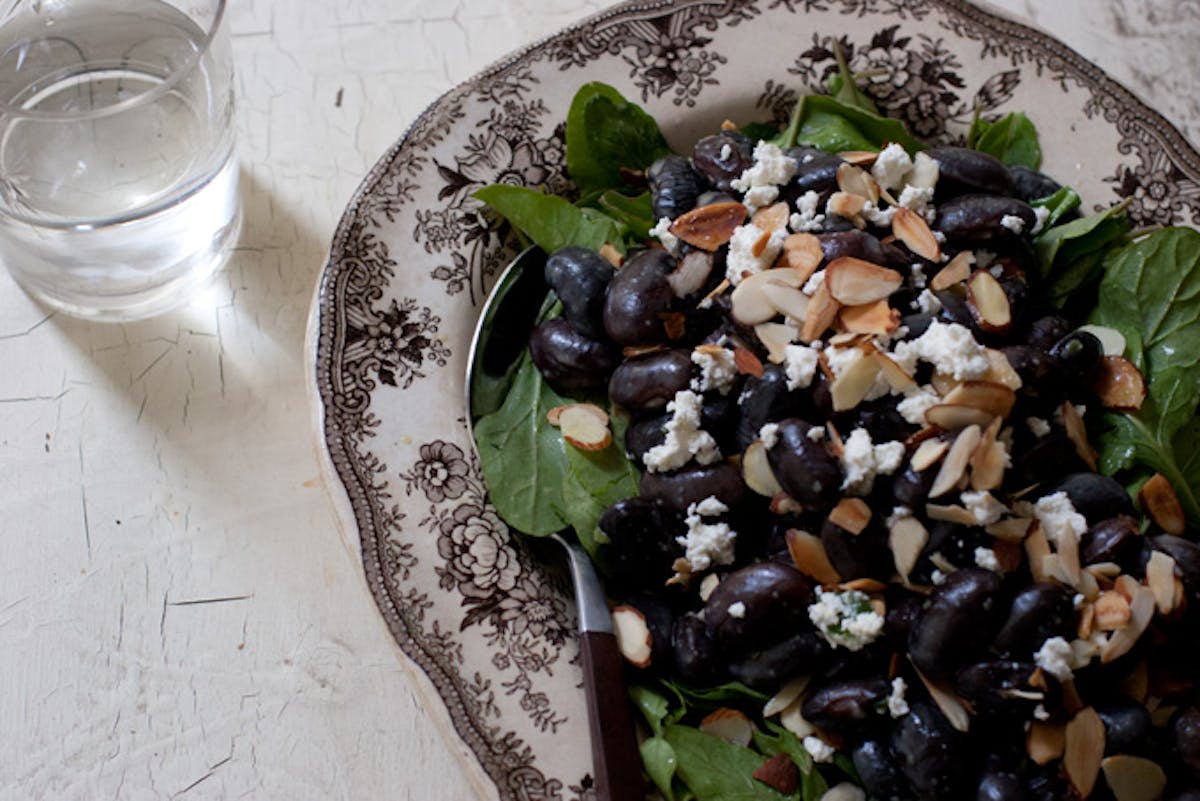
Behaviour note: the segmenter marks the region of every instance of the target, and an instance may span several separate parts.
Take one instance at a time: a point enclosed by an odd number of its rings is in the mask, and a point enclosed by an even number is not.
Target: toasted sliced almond
[[[873,164],[878,157],[878,153],[873,151],[858,151],[842,151],[837,154],[843,161],[860,166],[868,166]]]
[[[975,262],[974,254],[969,251],[963,251],[958,254],[929,281],[929,288],[935,292],[940,292],[965,281],[970,277],[971,267]]]
[[[803,323],[807,316],[807,311],[810,300],[800,289],[773,282],[768,282],[762,286],[761,293],[768,303],[778,312],[797,322]]]
[[[681,339],[685,335],[687,318],[682,312],[676,311],[660,312],[659,316],[663,324],[664,331],[668,339],[673,341]]]
[[[828,516],[828,521],[854,535],[860,534],[866,527],[872,516],[871,508],[860,498],[844,498],[831,510]]]
[[[729,289],[732,284],[729,278],[725,278],[704,297],[698,302],[697,307],[702,309],[710,307],[715,299]]]
[[[1101,631],[1115,631],[1128,623],[1131,617],[1130,603],[1123,595],[1115,591],[1108,591],[1100,594],[1092,606],[1094,611],[1094,626]]]
[[[763,365],[757,356],[747,348],[738,346],[734,348],[734,362],[736,370],[739,374],[752,376],[756,378],[761,378],[763,374]]]
[[[877,349],[871,354],[879,365],[880,370],[892,391],[898,393],[906,393],[917,389],[918,385],[914,378],[910,375],[897,363],[885,353]]]
[[[1172,484],[1161,473],[1157,473],[1139,490],[1139,501],[1142,507],[1155,523],[1166,532],[1181,537],[1186,531],[1186,519],[1181,504]]]
[[[646,355],[663,351],[667,349],[665,345],[659,344],[650,345],[628,346],[622,347],[622,353],[625,358],[631,359]]]
[[[853,223],[858,227],[866,227],[860,215],[866,204],[869,200],[861,195],[839,191],[832,194],[827,203],[827,210],[833,214],[840,216]]]
[[[670,233],[686,243],[706,251],[714,251],[730,241],[735,230],[744,222],[748,210],[743,204],[735,202],[720,202],[695,208],[676,218],[670,227]]]
[[[855,590],[871,596],[880,595],[886,591],[888,586],[885,582],[871,578],[858,578],[839,584],[839,589],[843,591]]]
[[[1175,607],[1175,573],[1176,563],[1172,557],[1160,551],[1153,551],[1146,566],[1146,584],[1154,595],[1157,608],[1162,615],[1169,615]]]
[[[1039,524],[1034,521],[1024,541],[1027,559],[1032,576],[1036,582],[1046,581],[1048,577],[1044,567],[1046,559],[1052,556],[1049,543]]]
[[[1063,763],[1068,779],[1081,798],[1087,798],[1091,793],[1099,773],[1104,753],[1106,738],[1105,725],[1092,707],[1086,707],[1078,712],[1066,726],[1064,744]]]
[[[760,257],[767,247],[771,239],[771,233],[764,230],[756,241],[751,245],[750,252],[756,258]]]
[[[1079,593],[1082,594],[1087,601],[1093,601],[1098,597],[1101,590],[1097,579],[1092,573],[1086,570],[1082,570],[1080,575],[1079,588]]]
[[[848,306],[843,308],[839,316],[840,322],[847,332],[879,335],[890,334],[899,328],[901,316],[898,310],[891,308],[886,300],[879,300],[872,303],[856,306]]]
[[[1032,520],[1018,517],[1003,519],[985,527],[987,533],[999,540],[1015,543],[1022,543],[1030,531]]]
[[[1003,288],[997,279],[988,270],[976,270],[970,277],[967,283],[967,294],[968,308],[980,329],[990,333],[1004,334],[1008,332],[1012,323],[1012,313],[1011,304]]]
[[[954,489],[964,474],[982,435],[979,425],[969,425],[959,433],[943,462],[929,494],[928,498],[938,498]]]
[[[785,492],[781,491],[772,497],[769,506],[769,510],[772,514],[780,516],[792,514],[800,514],[804,512],[803,506],[797,501]]]
[[[1090,638],[1095,629],[1096,619],[1095,605],[1092,603],[1086,603],[1080,608],[1077,626],[1077,635],[1079,639],[1085,639]]]
[[[1105,356],[1123,356],[1127,345],[1124,335],[1119,331],[1110,327],[1100,325],[1090,324],[1079,327],[1078,331],[1090,333],[1100,341]]]
[[[867,304],[886,299],[902,285],[904,279],[899,272],[852,257],[840,257],[832,261],[826,268],[824,285],[828,287],[833,298],[843,305],[852,306]]]
[[[972,512],[959,505],[948,505],[926,504],[926,516],[931,520],[950,522],[965,526],[973,526],[977,524]]]
[[[1101,661],[1106,664],[1122,656],[1129,651],[1145,631],[1154,614],[1156,607],[1154,593],[1147,588],[1139,585],[1130,604],[1131,616],[1129,622],[1123,627],[1115,631],[1101,651]]]
[[[1006,385],[985,381],[963,381],[943,398],[945,404],[968,406],[982,411],[995,418],[1007,418],[1011,412],[1016,400],[1016,393]]]
[[[1064,401],[1061,407],[1063,422],[1067,435],[1073,444],[1078,455],[1093,472],[1097,469],[1097,453],[1091,446],[1087,436],[1086,426],[1076,407],[1069,401]]]
[[[607,424],[591,411],[583,408],[584,404],[574,404],[562,409],[558,415],[559,427],[565,441],[574,447],[586,451],[598,451],[606,448],[612,443],[612,436]]]
[[[824,256],[820,241],[816,236],[810,233],[792,233],[784,240],[779,262],[777,266],[786,267],[794,270],[800,275],[802,284],[808,280],[823,260]]]
[[[1103,579],[1107,581],[1108,585],[1121,574],[1121,568],[1118,564],[1111,562],[1096,562],[1088,565],[1085,569],[1099,579]],[[1131,595],[1126,596],[1131,598]]]
[[[922,472],[938,462],[950,448],[950,443],[940,439],[929,439],[920,443],[910,460],[910,464],[915,471]]]
[[[668,283],[671,287],[673,294],[678,298],[683,298],[701,289],[707,281],[712,271],[715,260],[713,254],[702,250],[693,250],[680,259],[676,268],[667,277]]]
[[[785,753],[780,752],[767,759],[763,764],[753,771],[752,778],[785,795],[792,795],[799,786],[801,775],[798,767],[791,757]]]
[[[779,313],[763,294],[763,288],[768,284],[778,284],[786,287],[797,288],[803,286],[805,280],[798,271],[785,268],[767,270],[747,276],[735,287],[730,299],[732,316],[737,322],[747,325],[753,325],[770,320]]]
[[[993,417],[985,411],[969,406],[953,404],[938,404],[927,410],[925,416],[926,422],[942,430],[951,431],[957,430],[970,426],[985,427],[991,424]]]
[[[789,205],[785,202],[779,202],[765,208],[760,209],[753,214],[751,221],[753,225],[768,233],[772,233],[786,229],[790,215]]]
[[[1008,459],[1007,451],[1002,442],[995,440],[980,447],[973,456],[971,462],[971,486],[973,490],[980,491],[997,489],[1002,485]]]
[[[1146,399],[1146,385],[1142,374],[1132,362],[1121,356],[1104,356],[1093,389],[1106,408],[1126,412],[1139,410]]]
[[[741,465],[743,476],[747,486],[757,494],[770,498],[783,491],[772,471],[767,456],[767,449],[762,442],[757,440],[749,445],[744,453]]]
[[[783,323],[765,322],[755,326],[754,331],[760,342],[767,348],[769,361],[775,364],[780,364],[784,362],[786,357],[786,347],[794,342],[798,336],[798,329],[790,323]]]
[[[1062,757],[1065,749],[1065,725],[1034,720],[1027,736],[1027,752],[1031,760],[1036,764],[1043,766]]]
[[[810,298],[805,321],[801,331],[801,339],[806,343],[810,343],[820,338],[830,327],[837,317],[841,304],[831,295],[828,278],[818,287]]]
[[[989,362],[989,372],[984,376],[984,380],[1001,384],[1015,391],[1022,388],[1023,382],[1018,374],[1002,351],[991,349],[985,349],[985,354]]]
[[[816,730],[802,715],[803,698],[797,698],[791,705],[780,714],[780,724],[786,729],[801,738],[815,734]]]
[[[1152,760],[1138,756],[1119,754],[1102,759],[1101,766],[1108,786],[1117,801],[1155,801],[1161,797],[1166,786],[1167,778],[1162,768]]]
[[[932,699],[954,729],[964,733],[969,730],[970,722],[970,714],[969,709],[965,701],[955,693],[949,685],[934,681],[928,678],[914,666],[915,671],[928,691]]]
[[[941,252],[940,245],[925,219],[920,215],[904,207],[898,207],[892,222],[892,229],[897,238],[913,253],[920,257],[935,263],[939,262],[941,258]]]
[[[844,193],[858,196],[874,203],[878,202],[880,195],[880,187],[871,174],[851,163],[842,163],[838,168],[836,176],[839,189]]]
[[[560,415],[566,409],[574,407],[592,414],[606,427],[609,423],[609,415],[600,407],[594,404],[587,403],[561,405],[551,408],[547,413],[547,420],[553,426],[558,427],[560,424]]]
[[[861,403],[874,385],[880,370],[879,363],[865,353],[836,376],[830,387],[830,394],[834,410],[839,412],[853,409]]]
[[[939,372],[934,372],[930,379],[930,384],[938,395],[943,397],[953,390],[961,381],[953,377],[953,375]]]
[[[739,710],[721,707],[715,710],[701,721],[698,728],[705,733],[715,736],[729,743],[743,747],[747,747],[751,742],[754,729],[753,725],[747,716]]]
[[[909,516],[894,520],[889,531],[889,545],[897,572],[906,584],[909,576],[927,543],[929,538],[928,530],[917,518]]]
[[[789,552],[797,569],[802,573],[822,584],[835,584],[840,582],[841,578],[830,562],[821,540],[812,534],[791,528],[786,534],[786,540]]]
[[[698,594],[702,602],[707,602],[713,591],[715,591],[721,580],[720,576],[714,573],[708,573],[701,581],[698,590]]]
[[[809,685],[810,677],[805,674],[789,680],[765,705],[762,714],[765,719],[782,713],[802,696]]]
[[[618,250],[610,243],[605,243],[598,251],[599,255],[611,264],[613,268],[618,270],[623,266],[624,258]]]
[[[646,668],[651,664],[652,648],[652,635],[643,613],[633,606],[623,605],[615,607],[612,611],[613,628],[619,651],[628,662],[638,668]]]
[[[1128,601],[1132,602],[1141,586],[1137,580],[1131,575],[1125,574],[1117,576],[1113,584],[1113,589],[1123,595]]]

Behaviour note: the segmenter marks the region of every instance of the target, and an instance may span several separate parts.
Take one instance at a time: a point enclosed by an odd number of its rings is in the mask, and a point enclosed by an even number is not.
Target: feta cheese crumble
[[[778,429],[779,427],[777,423],[767,423],[762,426],[758,433],[758,438],[767,449],[773,448],[778,440]]]
[[[797,212],[791,215],[789,219],[789,227],[794,232],[821,232],[826,218],[824,214],[819,213],[820,205],[820,196],[816,191],[810,190],[796,200]]]
[[[822,426],[813,426],[807,431],[806,435],[809,440],[816,442],[823,441],[826,437],[826,429]]]
[[[758,273],[772,266],[781,251],[788,233],[785,228],[771,233],[765,246],[756,257],[754,250],[763,235],[763,230],[752,224],[740,226],[736,229],[729,243],[726,276],[734,286],[747,276]]]
[[[931,187],[906,186],[897,199],[897,204],[928,218],[937,211],[931,206],[935,190]]]
[[[680,249],[680,240],[674,235],[669,230],[672,224],[671,218],[665,216],[660,218],[656,226],[649,231],[649,235],[658,239],[663,246],[665,250],[674,256],[678,256]]]
[[[976,565],[981,568],[995,572],[1002,572],[994,550],[984,547],[977,547],[974,551],[974,560]]]
[[[1037,417],[1028,417],[1026,421],[1027,426],[1033,435],[1039,438],[1043,437],[1050,433],[1051,429],[1050,423],[1044,419]]]
[[[1034,506],[1034,514],[1048,540],[1058,546],[1067,536],[1078,542],[1087,531],[1088,525],[1085,517],[1078,513],[1065,492],[1057,492],[1038,499]]]
[[[934,389],[928,384],[910,392],[897,405],[897,410],[908,424],[924,426],[926,422],[925,414],[930,408],[940,403],[941,399]]]
[[[984,348],[974,338],[968,328],[956,323],[944,323],[934,320],[924,334],[914,340],[898,343],[891,357],[910,375],[915,372],[917,360],[932,363],[938,372],[953,376],[957,381],[981,379],[991,368]]]
[[[813,295],[824,282],[826,277],[824,270],[819,270],[811,275],[802,288],[802,292],[807,295]]]
[[[720,351],[704,350],[692,350],[691,361],[701,369],[700,377],[692,379],[690,386],[692,390],[701,393],[714,390],[723,395],[728,394],[736,380],[738,375],[733,351],[723,347]]]
[[[726,522],[705,523],[702,518],[716,516],[729,512],[728,507],[712,495],[698,503],[688,505],[686,519],[687,535],[675,538],[677,542],[685,547],[685,560],[689,563],[691,572],[697,573],[707,569],[713,565],[726,565],[734,562],[734,545],[737,535]]]
[[[746,605],[742,602],[738,601],[729,605],[727,611],[730,617],[738,619],[744,619],[746,612]]]
[[[818,351],[810,347],[802,345],[787,345],[784,350],[784,366],[787,379],[787,387],[789,391],[809,387],[814,379],[818,364]]]
[[[1044,705],[1039,703],[1035,708],[1033,712],[1033,717],[1040,721],[1048,721],[1051,717]]]
[[[898,521],[908,518],[913,517],[913,513],[910,507],[904,506],[898,506],[893,508],[892,512],[885,521],[885,525],[889,530],[895,526]]]
[[[652,448],[645,454],[644,461],[648,472],[664,472],[682,467],[694,458],[699,463],[703,465],[714,463],[722,458],[716,442],[711,435],[701,429],[702,400],[700,395],[690,390],[680,390],[667,405],[667,410],[672,416],[666,424],[666,438],[663,443]]]
[[[965,507],[973,516],[978,526],[987,526],[999,521],[1003,515],[1009,511],[1007,507],[996,499],[987,491],[968,491],[961,493],[961,499]]]
[[[883,189],[892,190],[900,188],[903,184],[905,178],[913,168],[913,161],[901,145],[892,142],[880,152],[871,168],[871,174]]]
[[[822,763],[831,762],[835,754],[835,750],[818,737],[811,735],[804,737],[803,744],[804,748],[812,758],[814,762]]]
[[[891,691],[887,700],[887,706],[889,713],[892,718],[899,718],[909,713],[910,709],[905,697],[907,685],[903,678],[897,677],[891,681]]]
[[[1000,222],[1001,226],[1018,235],[1024,232],[1025,222],[1020,216],[1014,215],[1004,215]]]
[[[756,187],[784,185],[791,181],[798,168],[796,160],[789,157],[776,145],[761,140],[754,149],[754,164],[731,182],[731,187],[737,191],[745,193]]]
[[[903,442],[888,442],[877,445],[873,444],[869,432],[861,427],[855,429],[845,440],[841,460],[845,478],[840,488],[854,495],[866,495],[871,493],[876,475],[891,475],[901,466],[905,452]]]
[[[840,592],[828,592],[818,587],[816,601],[808,607],[809,618],[820,631],[825,639],[834,647],[843,647],[851,651],[858,651],[877,638],[883,632],[884,618],[874,610],[867,595],[861,591],[851,590]]]
[[[1057,636],[1046,640],[1035,654],[1035,663],[1047,673],[1053,676],[1061,682],[1069,681],[1073,676],[1072,666],[1073,652],[1070,644],[1063,637]]]
[[[873,202],[867,200],[860,214],[864,219],[873,224],[880,227],[890,227],[894,218],[896,213],[896,207],[891,207],[884,209],[880,208]]]
[[[1033,208],[1037,220],[1030,234],[1036,235],[1042,232],[1051,213],[1049,208],[1042,206],[1038,206]]]
[[[725,162],[729,160],[732,154],[732,147],[729,143],[725,143],[719,152],[718,161]]]
[[[914,307],[924,314],[932,316],[938,314],[944,306],[934,293],[928,289],[923,289],[914,303]]]

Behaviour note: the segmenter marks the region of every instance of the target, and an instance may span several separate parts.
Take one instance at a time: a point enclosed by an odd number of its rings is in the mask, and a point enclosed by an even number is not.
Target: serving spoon
[[[588,553],[565,531],[550,536],[564,547],[568,559],[577,608],[580,658],[583,671],[597,801],[643,801],[645,793],[631,710],[622,675],[623,665],[604,591]],[[482,307],[469,347],[465,388],[468,428],[475,448],[473,429],[476,406],[493,390],[502,384],[529,340],[542,301],[549,288],[544,279],[545,253],[534,246],[521,252],[500,275]]]

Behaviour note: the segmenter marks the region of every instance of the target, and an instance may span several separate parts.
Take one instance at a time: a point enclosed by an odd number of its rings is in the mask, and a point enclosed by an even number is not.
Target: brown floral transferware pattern
[[[568,586],[507,529],[489,504],[469,443],[461,400],[465,352],[478,307],[498,270],[512,257],[505,234],[470,195],[484,184],[503,182],[571,193],[564,169],[562,118],[579,82],[602,79],[644,102],[679,146],[725,119],[782,121],[800,93],[820,91],[833,66],[835,36],[854,69],[872,74],[866,89],[881,108],[929,140],[960,141],[977,106],[987,116],[1026,109],[1041,129],[1046,171],[1075,186],[1094,207],[1131,197],[1130,213],[1139,224],[1194,224],[1200,220],[1200,156],[1171,126],[1080,56],[1046,36],[956,0],[658,0],[622,4],[502,62],[438,99],[373,169],[341,221],[321,284],[315,379],[323,410],[323,440],[359,532],[367,581],[399,646],[429,678],[458,734],[503,799],[585,799],[592,795]]]

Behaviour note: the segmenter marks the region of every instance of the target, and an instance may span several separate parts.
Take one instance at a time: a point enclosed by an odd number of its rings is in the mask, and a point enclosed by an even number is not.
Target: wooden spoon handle
[[[614,634],[594,631],[582,631],[579,636],[580,651],[588,707],[597,801],[644,801],[645,795],[640,756],[637,748],[630,702],[622,678],[623,665]]]

